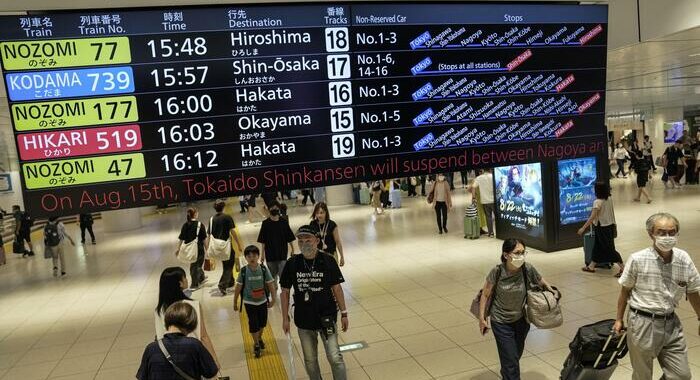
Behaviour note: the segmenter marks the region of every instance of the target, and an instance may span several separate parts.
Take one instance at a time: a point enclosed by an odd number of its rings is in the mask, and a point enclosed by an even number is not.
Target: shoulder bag
[[[212,235],[213,216],[212,218],[211,216],[209,226],[209,243],[207,251],[207,255],[210,259],[214,259],[218,260],[225,261],[230,259],[231,251],[231,245],[230,232],[228,235],[228,239],[224,240],[216,238]]]
[[[501,273],[501,266],[500,264],[496,267],[498,270],[495,282],[493,285],[492,291],[490,297],[486,301],[485,313],[485,317],[489,315],[492,303],[495,296],[498,283],[500,279]],[[469,310],[471,314],[475,316],[477,320],[480,318],[480,305],[483,289],[480,289],[472,301]]]
[[[158,339],[157,342],[161,352],[162,352],[166,359],[171,365],[175,371],[182,379],[187,380],[195,380],[195,379],[186,373],[177,366],[172,359],[171,355],[170,354],[167,350],[164,344],[162,339]]]
[[[201,222],[198,222],[195,237],[193,240],[188,243],[182,243],[179,248],[178,253],[178,259],[182,262],[188,264],[194,263],[197,259],[198,253],[198,237],[201,226]]]
[[[554,292],[544,289],[540,285],[530,287],[528,274],[526,269],[523,265],[523,273],[526,290],[526,301],[525,305],[526,311],[526,319],[540,329],[550,329],[558,327],[563,324],[563,317],[560,306],[561,294],[556,287],[551,287],[556,291]]]

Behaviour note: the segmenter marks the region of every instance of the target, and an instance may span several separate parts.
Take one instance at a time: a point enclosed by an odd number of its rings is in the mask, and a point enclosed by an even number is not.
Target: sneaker
[[[447,233],[448,233],[448,229],[446,228],[444,228],[444,232]]]
[[[61,274],[61,276],[65,276],[66,274],[67,273],[62,271]]]
[[[92,245],[96,245],[96,241],[94,239],[92,242]]]
[[[32,257],[30,256],[35,256],[35,253],[33,251],[29,251],[28,256],[29,256]]]
[[[256,344],[254,348],[254,352],[255,358],[260,358],[261,356],[261,346]]]
[[[53,276],[56,277],[58,276],[58,269],[59,268],[55,267],[53,269]]]
[[[220,293],[222,296],[226,296],[227,292],[225,287],[219,286],[218,289]]]

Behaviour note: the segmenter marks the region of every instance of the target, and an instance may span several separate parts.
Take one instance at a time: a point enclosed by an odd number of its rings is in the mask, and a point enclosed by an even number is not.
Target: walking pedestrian
[[[608,184],[604,182],[599,182],[595,184],[594,190],[596,198],[593,203],[593,207],[590,215],[588,219],[581,228],[577,231],[578,235],[583,235],[590,226],[593,226],[593,232],[595,237],[591,262],[582,268],[583,272],[595,273],[596,263],[616,263],[619,267],[619,271],[614,277],[619,277],[623,274],[624,266],[620,253],[616,250],[614,240],[617,234],[617,229],[612,199],[610,199],[610,188]]]
[[[554,291],[551,287],[542,277],[535,267],[526,261],[527,252],[525,244],[522,240],[509,238],[504,240],[500,258],[501,264],[492,269],[488,275],[482,290],[479,311],[479,326],[481,334],[485,335],[491,327],[495,338],[501,367],[500,373],[503,380],[520,380],[520,367],[519,362],[524,351],[525,343],[530,327],[524,312],[524,303],[527,293],[527,284],[537,284],[549,290]],[[490,308],[486,308],[490,298]]]
[[[343,290],[341,285],[344,281],[341,271],[334,259],[318,250],[319,238],[315,230],[307,225],[299,228],[297,232],[301,254],[290,258],[284,268],[280,282],[282,289],[281,301],[284,333],[290,333],[290,320],[289,316],[290,294],[294,299],[294,320],[301,343],[306,372],[310,380],[321,380],[321,373],[318,360],[318,336],[321,335],[326,354],[334,380],[346,380],[347,376],[345,363],[338,343],[337,320],[338,308],[341,315],[341,330],[347,332],[349,322]]]
[[[494,194],[493,175],[490,169],[485,169],[482,174],[476,177],[474,181],[473,186],[479,190],[480,194],[480,201],[486,217],[486,225],[489,237],[494,237],[494,217],[495,209],[494,205],[495,201]]]
[[[275,201],[270,206],[270,217],[263,221],[258,235],[257,242],[261,243],[262,263],[267,265],[273,279],[278,280],[290,255],[294,256],[294,247],[292,243],[295,239],[294,234],[289,225],[288,220],[282,219],[280,213],[280,207],[279,203]]]
[[[627,341],[629,349],[633,380],[651,380],[653,375],[653,363],[655,359],[659,362],[664,379],[689,380],[692,376],[688,361],[688,353],[685,335],[679,318],[675,311],[683,297],[687,298],[700,321],[700,277],[695,265],[687,252],[676,247],[680,229],[679,220],[669,213],[658,213],[649,217],[646,222],[646,230],[652,241],[652,246],[632,254],[629,259],[627,269],[618,281],[622,286],[617,305],[617,313],[614,329],[619,335],[624,327],[624,314],[629,304],[627,320]]]
[[[314,210],[311,216],[312,220],[310,226],[316,230],[320,237],[319,248],[322,252],[326,253],[334,257],[341,268],[345,262],[344,257],[343,248],[337,223],[330,219],[330,214],[327,206],[324,202],[320,202],[315,205]]]
[[[643,156],[650,164],[651,169],[652,168],[653,172],[656,172],[656,168],[653,157],[653,144],[648,135],[645,135],[644,138],[642,150]]]
[[[267,297],[275,292],[275,281],[265,266],[259,263],[260,253],[258,247],[251,245],[245,248],[244,255],[247,264],[242,268],[236,281],[234,300],[234,311],[242,311],[242,307],[239,306],[238,299],[240,295],[243,298],[241,304],[245,306],[246,313],[248,319],[249,331],[252,336],[254,344],[254,354],[256,358],[260,357],[265,345],[261,338],[263,329],[266,327],[268,318],[268,309],[274,306],[274,298],[270,299]]]
[[[195,313],[197,321],[192,328],[185,334],[202,342],[202,343],[219,367],[219,361],[210,338],[207,331],[203,311],[199,302],[191,299],[183,292],[188,288],[187,278],[185,271],[180,267],[170,267],[163,270],[160,276],[158,302],[154,312],[155,333],[156,339],[163,339],[168,332],[165,319],[166,312],[169,307],[178,302],[183,302],[189,304],[193,309]]]
[[[45,256],[52,258],[53,266],[53,276],[57,278],[59,271],[59,263],[61,276],[66,276],[66,268],[63,247],[64,240],[68,239],[73,247],[75,243],[71,237],[66,232],[65,225],[59,221],[57,216],[51,216],[45,225],[44,232]]]
[[[679,174],[685,168],[680,164],[683,156],[682,145],[682,140],[678,139],[673,145],[666,148],[662,157],[662,164],[665,168],[665,173],[669,182],[671,183],[671,188],[673,189],[682,187],[678,180]]]
[[[438,174],[436,183],[434,182],[429,192],[428,200],[433,206],[435,210],[437,223],[439,234],[448,233],[447,225],[448,211],[452,206],[451,194],[449,185],[444,174]]]
[[[237,248],[238,252],[243,252],[243,245],[235,231],[235,223],[232,217],[224,212],[225,204],[224,200],[216,200],[214,206],[216,213],[210,220],[209,231],[210,237],[224,241],[231,240],[230,249],[230,256],[228,260],[222,260],[222,266],[223,270],[218,285],[218,289],[222,296],[226,296],[226,290],[236,285],[233,278],[233,270],[236,260],[234,246]],[[213,249],[210,241],[209,249]]]
[[[190,264],[190,272],[192,289],[198,289],[205,280],[204,272],[202,268],[205,257],[205,243],[207,236],[206,227],[198,221],[199,212],[195,207],[189,207],[186,214],[187,220],[183,225],[180,233],[178,237],[179,241],[178,248],[175,253],[177,257],[181,246],[197,239],[197,257],[195,261]]]
[[[86,229],[89,233],[94,246],[96,242],[95,236],[93,230],[93,226],[94,222],[93,217],[91,213],[80,213],[78,219],[81,232],[81,244],[85,244],[85,235]]]
[[[635,161],[635,169],[637,186],[638,188],[637,197],[633,199],[636,203],[641,201],[641,196],[644,195],[647,199],[647,203],[651,203],[652,199],[646,189],[647,182],[651,177],[650,172],[651,168],[648,160],[643,157],[640,152],[636,152],[637,159]]]
[[[136,376],[137,380],[149,380],[184,379],[181,373],[192,379],[213,379],[219,372],[220,365],[200,341],[189,336],[197,327],[201,320],[192,306],[185,302],[175,302],[164,311],[164,325],[166,333],[146,347],[142,356],[141,363]]]
[[[15,229],[14,233],[15,237],[15,241],[18,247],[21,246],[21,251],[15,250],[15,253],[22,254],[22,257],[34,256],[33,245],[31,241],[31,228],[34,221],[30,214],[26,211],[21,211],[20,206],[18,205],[12,205],[13,216],[15,221]],[[29,251],[28,252],[24,246],[25,241],[29,247]]]
[[[615,177],[618,178],[620,173],[622,173],[623,178],[627,178],[625,171],[624,165],[626,160],[630,158],[628,151],[624,148],[622,143],[618,143],[616,148],[613,153],[613,157],[614,157],[617,163],[618,169],[616,173],[615,172]]]

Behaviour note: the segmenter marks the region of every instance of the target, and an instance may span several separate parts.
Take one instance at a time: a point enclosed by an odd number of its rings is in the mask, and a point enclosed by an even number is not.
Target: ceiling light
[[[700,56],[700,53],[697,53],[689,55],[689,57],[693,57]]]

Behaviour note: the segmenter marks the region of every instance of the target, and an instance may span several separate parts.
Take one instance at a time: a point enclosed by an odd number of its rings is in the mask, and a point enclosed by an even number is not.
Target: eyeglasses
[[[679,235],[678,231],[674,230],[658,230],[654,232],[654,236],[660,237],[664,236],[665,237],[674,237]]]
[[[522,250],[524,251],[511,252],[510,254],[514,256],[526,256],[528,252],[526,251],[528,250]]]

